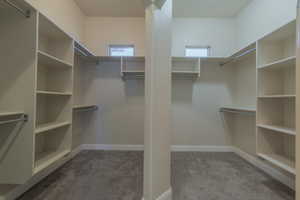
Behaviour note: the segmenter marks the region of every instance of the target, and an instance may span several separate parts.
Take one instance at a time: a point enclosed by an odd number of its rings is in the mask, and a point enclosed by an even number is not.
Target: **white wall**
[[[242,48],[251,43],[257,40],[267,34],[277,29],[281,26],[291,21],[296,18],[296,8],[297,0],[254,0],[238,14],[236,18],[237,34],[237,49]]]
[[[173,18],[173,37],[172,56],[185,56],[185,45],[210,45],[212,48],[212,56],[227,56],[231,54],[235,48],[236,44],[236,33],[235,18]]]
[[[52,20],[59,26],[68,33],[81,42],[83,42],[83,33],[85,16],[77,5],[73,0],[62,0],[64,1],[58,0],[26,0],[26,2],[27,2],[44,14]]]
[[[107,49],[108,45],[113,44],[131,44],[135,45],[135,52],[136,56],[145,56],[145,18],[119,18],[91,17],[87,17],[85,24],[85,34],[84,32],[85,43],[96,55],[103,56],[107,56]]]

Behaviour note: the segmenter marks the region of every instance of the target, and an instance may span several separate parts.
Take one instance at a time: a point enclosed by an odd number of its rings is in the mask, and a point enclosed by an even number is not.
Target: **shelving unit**
[[[257,56],[258,60],[257,65],[257,79],[258,83],[257,106],[258,110],[257,119],[257,152],[258,156],[272,164],[292,174],[295,174],[295,154],[296,118],[295,107],[296,94],[295,90],[296,86],[295,78],[296,66],[295,48],[296,40],[296,22],[293,21],[258,41],[258,52]]]
[[[145,57],[121,57],[121,75],[123,78],[134,77],[138,77],[143,78],[145,75]]]
[[[172,57],[172,74],[178,76],[178,75],[187,76],[192,75],[190,76],[200,77],[201,65],[201,59],[199,58],[180,57]]]
[[[53,164],[71,151],[72,135],[72,116],[73,68],[74,46],[73,39],[52,22],[39,12],[38,28],[37,73],[36,100],[36,117],[34,133],[35,143],[35,153],[33,174],[40,172]]]

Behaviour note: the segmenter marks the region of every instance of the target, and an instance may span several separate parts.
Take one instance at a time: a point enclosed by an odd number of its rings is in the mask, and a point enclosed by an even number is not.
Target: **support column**
[[[172,0],[165,0],[167,1],[158,0],[157,3],[150,1],[146,9],[146,57],[145,100],[145,135],[144,174],[144,200],[171,200],[171,186],[170,182],[171,166],[170,162],[171,152],[171,133],[170,129],[171,105],[171,49],[172,27]]]

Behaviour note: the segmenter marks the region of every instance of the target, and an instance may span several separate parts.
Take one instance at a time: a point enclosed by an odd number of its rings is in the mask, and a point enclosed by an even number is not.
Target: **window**
[[[206,57],[210,56],[210,47],[208,46],[205,47],[201,46],[186,46],[185,51],[185,56],[188,57]]]
[[[134,56],[134,45],[110,45],[109,48],[109,56]]]

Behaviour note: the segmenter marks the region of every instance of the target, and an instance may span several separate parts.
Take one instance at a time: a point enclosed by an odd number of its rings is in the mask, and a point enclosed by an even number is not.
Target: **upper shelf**
[[[262,65],[263,66],[258,67],[258,69],[281,69],[292,66],[295,66],[296,62],[296,56],[290,56],[292,57],[285,58],[271,63]]]
[[[67,68],[72,67],[72,64],[70,63],[68,63],[60,59],[50,55],[49,54],[42,51],[38,51],[38,62],[43,65],[46,66],[52,67]]]

